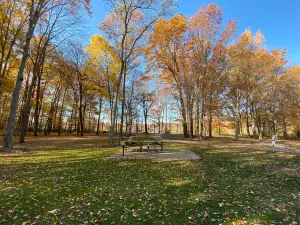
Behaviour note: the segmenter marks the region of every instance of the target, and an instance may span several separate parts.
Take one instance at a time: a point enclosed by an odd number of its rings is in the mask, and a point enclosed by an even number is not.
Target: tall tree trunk
[[[181,107],[182,121],[183,133],[185,138],[188,138],[188,134],[187,119],[185,106],[184,101],[181,93],[180,96],[180,101]]]
[[[119,75],[117,82],[117,85],[115,97],[113,108],[112,117],[112,123],[110,129],[109,139],[109,143],[112,144],[114,143],[115,129],[117,116],[117,112],[119,97],[120,86],[124,72],[124,69],[125,63],[122,59],[121,66],[121,67]]]
[[[135,123],[136,127],[136,132],[137,134],[139,130],[139,126],[138,124],[139,122],[138,117],[138,113],[137,111],[136,121],[136,125]]]
[[[257,127],[257,123],[255,119],[255,114],[254,110],[255,112],[254,108],[254,104],[253,102],[251,103],[250,114],[251,124],[252,128],[253,136],[256,136],[257,134],[257,129],[258,131]]]
[[[165,113],[163,108],[162,112],[162,116],[161,127],[162,133],[165,129],[164,128],[164,117]]]
[[[239,118],[240,120],[240,105],[239,98],[239,94],[237,94],[236,101],[236,107],[235,105],[236,109],[235,108],[236,112],[235,110],[236,117],[236,121],[235,136],[235,140],[238,140],[239,138],[239,132],[240,126],[239,128],[240,123]]]
[[[4,98],[3,102],[3,106],[1,110],[0,126],[1,131],[4,127],[5,122],[4,120],[5,116],[4,118],[5,110],[5,109],[7,105],[8,96],[6,95]]]
[[[69,122],[68,131],[69,134],[73,133],[72,132],[73,121],[74,111],[75,106],[76,107],[74,103],[73,104],[71,114]]]
[[[36,75],[33,74],[32,81],[32,82],[28,90],[28,92],[26,102],[24,106],[23,113],[22,117],[21,130],[20,136],[19,143],[24,143],[25,141],[25,136],[28,129],[28,121],[31,108],[31,100],[33,96],[33,90],[35,86],[36,80]]]
[[[79,117],[75,118],[77,119],[75,127],[77,134],[78,135],[80,135],[80,124]]]
[[[47,135],[51,133],[52,132],[52,128],[53,118],[55,116],[54,111],[55,113],[55,106],[57,102],[57,99],[59,95],[60,89],[62,87],[58,86],[55,91],[53,97],[50,108],[49,115],[47,121],[45,125],[44,135]]]
[[[213,119],[211,110],[210,109],[209,116],[209,136],[211,139],[212,135],[212,123]]]
[[[283,137],[286,139],[288,136],[287,130],[287,126],[285,117],[283,117]]]
[[[37,88],[36,99],[34,117],[34,136],[36,136],[38,135],[39,127],[39,123],[40,113],[42,105],[44,93],[46,89],[48,80],[45,83],[45,85],[42,91],[41,88],[41,82],[43,69],[44,67],[45,55],[44,53],[41,68],[38,72],[37,79]]]
[[[64,92],[62,102],[61,109],[59,114],[59,118],[58,131],[58,135],[59,137],[61,133],[62,123],[62,118],[64,107],[65,98],[67,90],[67,86]]]
[[[38,117],[38,121],[37,119],[38,125],[38,131],[40,134],[43,130],[43,128],[42,128],[44,124],[43,124],[45,120],[44,116],[46,107],[45,108],[45,104],[43,104],[44,95],[46,91],[48,81],[46,81],[43,88],[42,90],[41,88],[39,100],[40,104],[39,102]],[[39,116],[40,115],[42,116]]]
[[[83,88],[82,83],[80,80],[79,89],[79,116],[79,133],[82,137],[83,135],[84,124],[83,119]]]
[[[119,141],[122,141],[123,139],[123,131],[124,115],[125,106],[126,94],[126,73],[127,75],[126,70],[127,70],[126,66],[126,62],[124,65],[125,69],[124,67],[123,82],[122,100],[121,113],[120,130],[119,137]]]
[[[261,116],[259,115],[257,115],[257,128],[259,139],[262,139],[262,131],[261,120]]]
[[[43,115],[44,117],[45,106],[44,108],[42,104],[40,104],[39,111],[41,115],[41,118],[39,122],[38,127],[39,133],[41,133],[43,125],[44,120]]]
[[[205,127],[205,96],[206,95],[202,94],[201,110],[201,114],[200,129],[200,137],[203,138],[205,137],[205,131],[204,133]]]
[[[248,104],[247,102],[246,109],[246,122],[247,134],[248,138],[252,137],[250,135],[250,131],[249,116],[249,109]]]
[[[147,122],[148,112],[147,110],[144,110],[144,120],[145,130],[145,134],[148,134],[148,126]]]
[[[200,102],[199,97],[197,97],[196,102],[196,135],[199,139],[200,135]]]
[[[127,113],[125,115],[125,133],[128,134],[128,124],[129,126],[128,121],[128,110]]]
[[[158,121],[158,132],[160,135],[161,131],[161,124],[159,119]]]
[[[25,85],[25,89],[23,95],[23,97],[21,105],[18,119],[15,129],[17,132],[18,134],[23,120],[23,113],[25,109],[26,100],[27,100],[28,91],[30,84],[29,86],[30,75],[31,73],[29,69],[28,74]]]
[[[35,105],[34,122],[34,136],[37,136],[38,135],[39,121],[39,117],[40,101],[40,97],[41,81],[41,74],[40,74],[37,79],[37,86],[36,101]]]
[[[99,134],[100,121],[102,106],[102,96],[99,101],[99,111],[98,115],[97,128],[96,135],[100,135]]]
[[[33,92],[36,85],[37,80],[41,73],[42,68],[41,68],[44,62],[45,58],[45,52],[42,53],[42,56],[36,56],[36,60],[35,60],[33,73],[32,80],[30,87],[29,86],[26,102],[25,107],[23,113],[23,117],[21,127],[21,132],[19,141],[20,143],[24,143],[25,141],[25,136],[28,129],[28,121],[31,108],[31,100],[33,96]],[[37,96],[39,93],[38,91]]]
[[[87,100],[87,96],[85,94],[84,98],[83,111],[83,116],[82,121],[83,125],[83,129],[87,129],[85,127],[86,122],[85,124],[86,114],[87,104],[88,104]],[[83,131],[84,133],[84,130]]]
[[[193,129],[193,114],[194,113],[190,112],[189,119],[189,123],[190,131],[189,129],[190,138],[192,139],[194,134]],[[190,110],[192,111],[191,108]]]
[[[241,136],[245,135],[244,134],[243,130],[242,115],[241,110],[239,110],[240,114],[239,112],[239,131]]]
[[[267,122],[263,121],[262,126],[262,133],[261,131],[262,135],[262,138],[266,136],[266,123]]]
[[[13,138],[14,128],[19,99],[20,92],[23,79],[24,71],[26,62],[29,55],[30,43],[33,36],[34,30],[40,15],[40,13],[35,11],[33,6],[32,5],[30,12],[29,24],[28,29],[26,35],[26,40],[25,44],[23,48],[23,52],[16,81],[12,97],[8,121],[6,133],[4,139],[4,148],[8,149],[8,151],[12,151],[13,149]]]
[[[57,119],[58,116],[57,116],[59,109],[58,111],[59,105],[59,100],[60,96],[58,94],[57,98],[58,97],[54,105],[54,111],[53,115],[54,115],[52,124],[52,128],[51,129],[55,131],[57,131],[58,124],[56,123],[58,122]]]
[[[194,101],[192,96],[188,96],[187,98],[187,102],[189,122],[189,135],[192,140],[194,132],[193,123],[194,125],[193,117]]]
[[[132,132],[133,120],[133,114],[131,106],[129,106],[129,115],[128,113],[129,119],[129,124],[128,131],[131,136]]]

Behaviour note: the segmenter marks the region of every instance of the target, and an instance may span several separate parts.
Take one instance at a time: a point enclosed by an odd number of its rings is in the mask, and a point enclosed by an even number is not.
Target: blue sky
[[[287,58],[290,65],[300,64],[300,0],[213,0],[178,0],[178,8],[176,13],[182,12],[181,13],[187,16],[193,15],[202,4],[207,5],[211,3],[220,5],[223,11],[223,20],[225,22],[231,19],[238,19],[237,30],[238,34],[242,33],[245,29],[250,28],[254,32],[260,29],[265,37],[265,44],[270,48],[277,48],[279,49],[286,48],[288,52]],[[96,33],[99,33],[97,27],[102,21],[106,13],[105,7],[102,0],[92,0],[92,18],[86,18],[87,28],[89,36]]]

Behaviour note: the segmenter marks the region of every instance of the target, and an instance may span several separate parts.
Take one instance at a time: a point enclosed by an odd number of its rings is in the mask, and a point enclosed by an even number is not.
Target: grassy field
[[[300,224],[300,159],[294,155],[274,153],[267,153],[260,151],[247,151],[248,145],[243,149],[207,147],[207,144],[185,144],[173,142],[167,144],[166,149],[188,149],[194,151],[201,156],[200,160],[185,162],[156,162],[149,160],[111,160],[106,157],[117,152],[120,148],[108,148],[104,137],[84,137],[86,138],[69,137],[55,138],[51,137],[30,139],[24,151],[0,155],[0,223],[7,224],[161,224]]]

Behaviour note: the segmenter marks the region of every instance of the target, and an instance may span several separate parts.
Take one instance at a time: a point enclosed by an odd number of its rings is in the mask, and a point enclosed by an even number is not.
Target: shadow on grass
[[[230,224],[247,220],[248,224],[256,222],[270,224],[272,220],[286,224],[299,221],[300,210],[299,199],[300,182],[297,178],[269,169],[274,166],[281,167],[285,166],[296,167],[300,165],[297,158],[275,154],[256,152],[233,151],[229,150],[202,149],[192,146],[192,150],[201,156],[201,160],[185,162],[156,162],[149,160],[106,160],[106,156],[112,153],[110,149],[99,151],[74,151],[74,155],[69,152],[58,160],[54,156],[60,152],[47,153],[48,161],[43,161],[44,154],[38,154],[32,157],[40,162],[34,163],[25,160],[12,165],[0,166],[8,172],[15,172],[15,175],[2,180],[0,191],[1,204],[0,208],[1,220],[6,224],[17,224],[26,221],[34,222],[36,216],[41,215],[37,221],[43,224],[48,222],[53,223],[59,221],[68,224],[76,224],[85,222],[94,223],[155,224],[167,223],[172,224]],[[186,148],[187,146],[174,145],[169,148]],[[13,210],[12,219],[7,214],[7,210]],[[55,213],[48,213],[55,209]],[[13,220],[14,215],[18,217]]]

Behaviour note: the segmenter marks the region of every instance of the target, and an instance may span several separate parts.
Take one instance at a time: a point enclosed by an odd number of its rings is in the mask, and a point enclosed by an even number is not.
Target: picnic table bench
[[[127,141],[122,141],[121,143],[122,149],[122,153],[124,157],[125,151],[126,148],[126,152],[129,147],[139,147],[140,152],[142,152],[144,147],[146,146],[148,148],[145,150],[149,151],[151,146],[153,147],[154,146],[160,147],[160,150],[163,151],[163,142],[157,141],[136,141],[131,140]],[[157,149],[156,151],[158,151]]]

